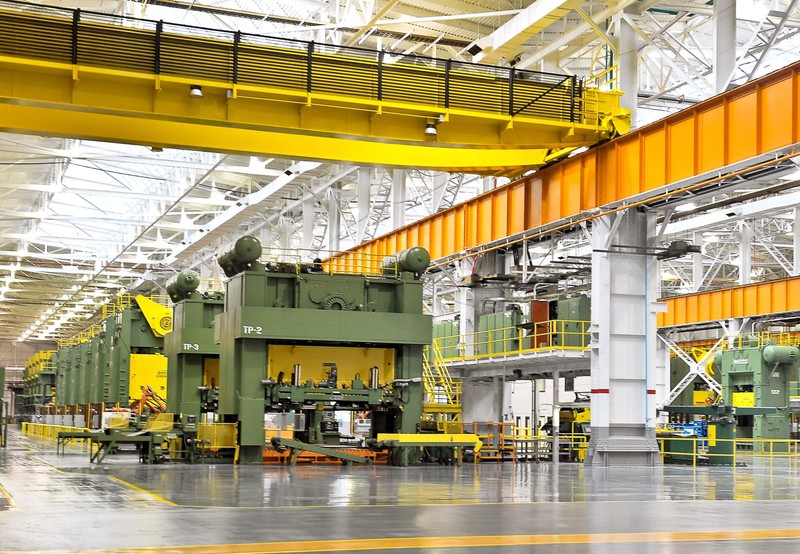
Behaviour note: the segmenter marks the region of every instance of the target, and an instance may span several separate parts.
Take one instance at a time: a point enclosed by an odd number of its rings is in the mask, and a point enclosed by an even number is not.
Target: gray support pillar
[[[450,176],[449,173],[438,172],[434,174],[432,186],[431,209],[431,213],[437,213],[442,207],[442,202]]]
[[[313,245],[315,222],[316,212],[315,214],[316,199],[310,195],[303,199],[302,208],[302,220],[303,224],[302,233],[302,248],[305,250],[304,255],[308,257],[311,253],[309,252]]]
[[[494,189],[496,184],[496,177],[492,176],[484,176],[481,181],[482,186],[481,188],[481,192],[484,193]]]
[[[281,217],[279,224],[279,246],[282,252],[280,253],[285,257],[292,248],[293,223],[289,218]]]
[[[434,275],[432,278],[432,308],[434,317],[439,316],[443,314],[443,301],[442,294],[440,290],[442,287],[442,280],[441,276],[438,277]]]
[[[793,275],[795,276],[800,275],[800,208],[794,208],[793,235]]]
[[[641,249],[649,245],[648,236],[655,236],[655,216],[629,209],[622,213],[601,217],[593,221],[592,241],[591,406],[591,437],[585,463],[590,466],[654,466],[662,464],[655,436],[656,317],[659,276],[658,259],[643,253]]]
[[[549,73],[562,74],[563,72],[560,67],[558,55],[556,54],[551,54],[542,59],[541,64],[541,71]]]
[[[267,249],[271,246],[273,241],[274,235],[272,228],[266,226],[261,228],[259,238],[261,242],[265,249]]]
[[[406,173],[404,170],[394,169],[392,175],[391,205],[392,221],[392,228],[397,229],[405,225],[406,203]]]
[[[504,383],[501,379],[493,378],[489,380],[464,379],[462,385],[462,421],[469,422],[489,422],[502,421],[502,394]]]
[[[714,92],[718,94],[726,90],[731,80],[736,63],[736,0],[715,0],[712,19],[714,40],[714,58],[713,62],[714,80]]]
[[[560,437],[560,372],[556,369],[552,375],[553,379],[552,388],[552,450],[553,454],[552,459],[553,463],[558,464],[560,461],[560,454],[559,456],[560,447],[559,443]]]
[[[697,292],[702,288],[704,274],[703,259],[703,253],[692,253],[692,291]],[[697,245],[703,245],[703,232],[695,232],[693,235],[693,243]]]
[[[341,214],[338,207],[339,189],[332,187],[328,191],[328,249],[332,252],[340,252]]]
[[[358,171],[357,194],[357,204],[358,218],[356,236],[358,244],[364,242],[365,233],[369,219],[371,207],[370,189],[371,185],[371,168],[365,167],[360,167]]]
[[[751,284],[752,256],[752,233],[751,228],[744,221],[740,223],[739,230],[739,285]]]
[[[619,89],[625,93],[620,102],[620,106],[631,111],[631,120],[632,128],[636,128],[637,124],[638,88],[638,60],[639,56],[636,31],[628,19],[629,14],[623,12],[618,20],[619,52],[618,66],[619,70]]]

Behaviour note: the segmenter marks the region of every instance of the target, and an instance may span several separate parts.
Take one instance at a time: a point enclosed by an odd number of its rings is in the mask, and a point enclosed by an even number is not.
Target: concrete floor
[[[189,552],[194,554],[236,552],[319,552],[488,553],[573,552],[612,553],[683,552],[691,548],[703,552],[790,552],[800,547],[800,469],[783,462],[769,466],[757,462],[741,469],[673,466],[655,470],[636,469],[588,470],[577,464],[479,464],[458,468],[434,465],[410,467],[281,466],[178,465],[140,466],[134,453],[109,456],[102,466],[89,465],[87,453],[75,448],[56,456],[54,443],[24,438],[14,431],[5,450],[0,449],[0,551]]]

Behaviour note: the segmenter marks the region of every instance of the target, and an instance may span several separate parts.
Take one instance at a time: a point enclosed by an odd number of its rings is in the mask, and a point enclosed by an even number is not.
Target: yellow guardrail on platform
[[[579,351],[588,350],[590,321],[574,320],[552,320],[534,324],[531,330],[515,326],[493,329],[460,335],[445,336],[434,338],[434,348],[439,351],[443,362],[459,361],[525,353],[558,350],[568,350]]]

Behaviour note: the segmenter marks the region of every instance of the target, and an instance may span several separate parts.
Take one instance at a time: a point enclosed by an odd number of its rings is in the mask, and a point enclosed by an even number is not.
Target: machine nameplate
[[[199,351],[200,348],[198,343],[183,343],[183,350],[186,351]]]
[[[249,335],[255,334],[256,335],[262,335],[263,333],[263,328],[260,326],[254,326],[244,325],[242,326],[243,330],[243,333]]]

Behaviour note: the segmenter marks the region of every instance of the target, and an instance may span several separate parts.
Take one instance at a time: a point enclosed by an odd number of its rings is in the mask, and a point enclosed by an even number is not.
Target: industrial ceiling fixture
[[[193,98],[202,98],[203,96],[202,87],[199,85],[190,85],[190,89],[189,96]]]
[[[438,133],[435,123],[428,123],[426,126],[424,133],[427,136],[436,136]]]

